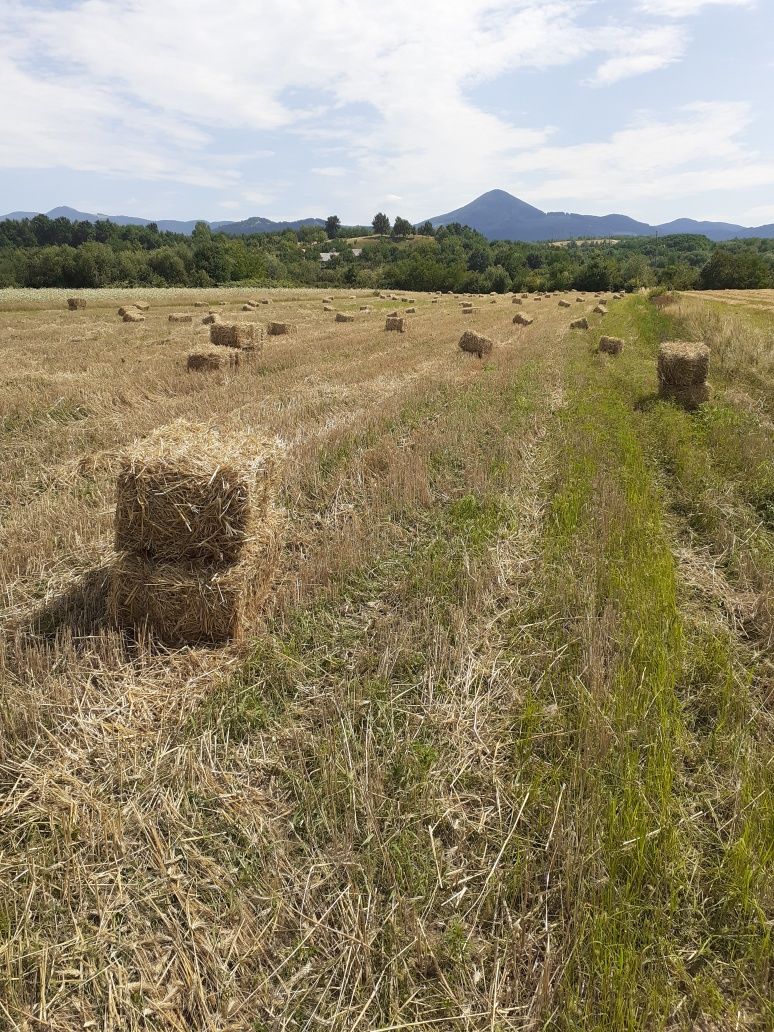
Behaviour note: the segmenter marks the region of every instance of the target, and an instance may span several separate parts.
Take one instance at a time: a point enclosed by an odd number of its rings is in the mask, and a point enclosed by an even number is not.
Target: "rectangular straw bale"
[[[493,342],[488,338],[472,331],[466,331],[460,339],[459,344],[460,349],[470,353],[475,354],[480,358],[485,354],[491,353],[493,346]]]
[[[215,371],[230,367],[235,367],[239,365],[239,350],[229,349],[211,349],[195,351],[189,354],[187,361],[187,370],[203,372]]]
[[[214,321],[210,326],[210,341],[212,345],[237,349],[255,345],[255,326],[251,324],[224,324]]]
[[[145,316],[137,311],[127,310],[122,317],[124,323],[137,323],[146,321]]]
[[[624,343],[623,339],[609,336],[601,336],[599,343],[599,351],[613,355],[618,355],[622,351]]]
[[[661,344],[658,356],[659,395],[663,398],[672,399],[687,409],[694,409],[709,399],[709,389],[706,380],[709,368],[710,350],[705,344],[696,342],[672,341]]]
[[[149,302],[139,301],[134,303],[134,307],[138,310],[144,312],[148,311],[150,307]]]
[[[402,333],[405,331],[405,320],[403,317],[391,316],[386,317],[385,331],[396,331]]]
[[[513,317],[512,322],[517,325],[527,326],[533,323],[534,320],[533,317],[527,316],[520,312]]]
[[[174,323],[192,323],[193,316],[189,313],[170,313],[168,317],[168,321]]]
[[[570,327],[572,329],[589,330],[589,323],[587,317],[582,317],[571,322]]]
[[[354,315],[346,314],[340,312],[336,314],[335,321],[342,323],[354,322],[355,320]]]
[[[130,553],[119,553],[112,567],[108,591],[108,610],[117,626],[149,631],[169,645],[222,642],[231,639],[241,640],[254,631],[262,608],[271,592],[277,573],[282,535],[282,521],[276,509],[270,508],[239,562],[214,565],[188,561],[174,562],[158,562]]]
[[[253,538],[259,533],[275,490],[280,454],[277,444],[246,430],[227,432],[213,426],[179,421],[159,429],[134,445],[120,460],[116,492],[115,549],[157,561],[193,561],[228,562],[238,560]]]
[[[74,311],[80,309],[86,308],[86,301],[82,298],[71,297],[67,299],[68,309]]]
[[[268,323],[267,332],[269,336],[286,335],[295,332],[296,328],[295,324],[289,323],[272,321]]]

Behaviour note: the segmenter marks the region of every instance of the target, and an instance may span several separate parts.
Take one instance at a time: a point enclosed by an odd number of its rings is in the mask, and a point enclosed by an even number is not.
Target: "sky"
[[[489,189],[502,188],[545,210],[624,214],[655,224],[681,216],[757,225],[774,222],[774,0],[5,0],[0,0],[0,209],[43,211],[64,203],[85,211],[160,218],[235,220],[257,215],[279,220],[338,214],[345,224],[369,223],[377,210],[415,222],[458,208]]]

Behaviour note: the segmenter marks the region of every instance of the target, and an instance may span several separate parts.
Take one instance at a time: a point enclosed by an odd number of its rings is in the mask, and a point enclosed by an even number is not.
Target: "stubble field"
[[[661,309],[642,295],[611,302],[607,316],[591,314],[597,298],[479,299],[468,317],[453,296],[334,294],[332,307],[356,318],[337,324],[317,291],[87,291],[84,311],[67,312],[64,291],[0,291],[0,517],[3,638],[0,647],[0,1027],[30,1030],[262,1030],[769,1029],[773,1027],[774,829],[773,627],[774,545],[774,293],[686,295]],[[129,443],[178,418],[277,436],[286,447],[280,497],[287,521],[280,575],[252,638],[244,645],[171,649],[111,628],[105,612],[118,457]],[[265,338],[263,350],[231,372],[188,373],[185,356],[209,337],[198,301],[213,306],[227,322],[294,322],[293,335]],[[691,414],[656,399],[656,354],[660,340],[702,338],[712,350],[712,403]],[[456,348],[471,327],[494,340],[493,354],[480,360]],[[142,298],[151,305],[145,323],[123,324],[116,308]],[[406,334],[384,332],[385,313],[409,307]],[[625,338],[620,358],[596,352],[601,332]],[[192,324],[169,323],[170,312],[191,312]],[[517,310],[535,316],[532,326],[512,325]],[[269,299],[253,313],[240,310],[248,298]],[[591,330],[569,330],[585,314]]]

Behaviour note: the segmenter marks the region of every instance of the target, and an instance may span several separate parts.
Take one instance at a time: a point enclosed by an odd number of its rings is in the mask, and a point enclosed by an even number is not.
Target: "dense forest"
[[[717,245],[702,236],[635,237],[601,243],[580,241],[544,244],[490,241],[469,228],[455,224],[435,230],[427,223],[415,230],[406,220],[396,219],[394,227],[380,214],[373,221],[380,234],[363,235],[363,227],[347,229],[332,215],[326,227],[309,227],[296,231],[235,237],[212,231],[205,223],[199,223],[191,236],[162,232],[155,226],[119,226],[108,221],[72,222],[63,218],[51,220],[41,215],[29,220],[0,222],[0,287],[206,286],[243,283],[279,286],[355,287],[482,292],[520,290],[629,290],[656,285],[679,289],[774,288],[774,239],[744,240]],[[334,257],[322,262],[320,254],[334,252]]]

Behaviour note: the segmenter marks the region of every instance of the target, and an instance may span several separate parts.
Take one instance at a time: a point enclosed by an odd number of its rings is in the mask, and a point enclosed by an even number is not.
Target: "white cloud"
[[[612,197],[620,207],[629,205],[635,212],[649,198],[668,200],[704,193],[774,185],[774,160],[766,161],[744,146],[740,138],[752,119],[749,107],[743,103],[697,103],[684,108],[676,119],[667,121],[642,118],[639,123],[615,132],[607,141],[563,147],[544,147],[511,162],[512,174],[540,177],[539,196],[543,202],[574,200],[605,210]]]
[[[660,69],[684,57],[689,40],[683,23],[655,24],[639,15],[607,16],[603,5],[575,0],[421,0],[232,0],[226,5],[207,0],[72,0],[63,8],[42,0],[1,0],[0,5],[0,94],[16,102],[0,106],[0,169],[61,167],[133,179],[162,180],[219,191],[259,209],[285,203],[291,208],[309,203],[281,197],[309,172],[325,184],[326,207],[339,205],[344,217],[361,217],[379,203],[398,204],[411,219],[447,209],[495,184],[532,190],[548,175],[544,196],[565,182],[587,197],[606,180],[597,155],[607,153],[622,176],[647,181],[660,128],[637,126],[598,145],[559,147],[553,127],[534,123],[529,89],[550,90],[549,79],[535,74],[593,61],[594,104],[601,103],[599,88]],[[475,98],[482,87],[514,71],[533,75],[514,107],[521,115],[494,114]],[[680,129],[666,133],[669,151],[657,174],[681,167],[681,132],[691,141],[693,124],[701,122],[702,146],[710,132],[696,110],[678,120]],[[720,0],[641,0],[650,13],[687,14]],[[711,145],[696,148],[698,160],[715,160]],[[218,141],[239,139],[237,153]],[[718,134],[727,144],[736,134]]]
[[[710,6],[723,6],[746,7],[754,6],[756,0],[640,0],[640,9],[651,15],[679,18],[691,16],[698,13],[704,8]]]

